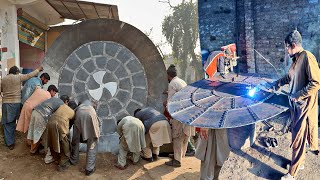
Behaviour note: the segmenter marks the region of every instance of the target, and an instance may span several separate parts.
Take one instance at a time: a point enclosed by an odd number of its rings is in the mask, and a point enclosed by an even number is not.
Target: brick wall
[[[199,24],[201,48],[210,50],[218,50],[223,45],[232,42],[237,42],[238,54],[241,58],[239,61],[241,72],[254,72],[264,74],[276,74],[274,68],[263,59],[266,58],[276,67],[279,74],[285,73],[291,61],[287,58],[284,46],[284,38],[290,31],[296,28],[301,32],[303,39],[303,47],[312,52],[320,60],[320,31],[318,30],[320,25],[320,4],[319,0],[268,0],[270,1],[260,0],[199,0]],[[213,36],[216,38],[209,38]]]
[[[211,1],[213,0],[198,0],[199,18],[199,29],[201,44],[201,49],[206,49],[211,51],[215,50],[219,50],[221,46],[223,46],[227,44],[234,43],[235,37],[235,19],[236,15],[235,6],[235,2],[231,0]]]

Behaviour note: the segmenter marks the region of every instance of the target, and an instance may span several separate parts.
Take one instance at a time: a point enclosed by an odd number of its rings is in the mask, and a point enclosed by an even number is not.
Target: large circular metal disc
[[[132,113],[135,109],[143,107],[147,102],[147,93],[148,89],[145,71],[140,62],[135,55],[122,45],[114,42],[106,41],[96,41],[94,42],[87,43],[74,50],[66,60],[59,73],[60,74],[58,87],[65,94],[71,95],[75,99],[82,101],[88,99],[93,99],[99,102],[98,103],[97,112],[100,118],[105,119],[112,122],[104,123],[105,129],[117,120]]]
[[[46,72],[50,73],[51,79],[49,83],[58,85],[60,95],[67,95],[79,101],[86,99],[94,100],[98,100],[97,113],[102,121],[101,136],[99,144],[99,151],[107,151],[116,152],[118,147],[118,136],[116,132],[116,122],[125,116],[132,115],[135,110],[144,106],[150,106],[160,111],[163,111],[162,98],[162,94],[167,88],[167,78],[165,66],[161,56],[156,47],[148,37],[138,29],[126,23],[117,20],[103,19],[93,19],[84,21],[78,24],[67,27],[65,31],[58,37],[48,50],[45,57],[43,66]]]
[[[257,89],[254,94],[249,94],[249,91],[258,85],[259,83],[266,82],[265,78],[256,77],[250,74],[237,76],[233,74],[230,74],[225,77],[220,76],[207,79],[201,80],[190,85],[175,94],[172,98],[168,105],[168,110],[173,118],[186,124],[198,127],[204,127],[217,129],[222,128],[231,128],[243,126],[271,118],[287,110],[287,97],[283,95],[277,95],[272,91]]]

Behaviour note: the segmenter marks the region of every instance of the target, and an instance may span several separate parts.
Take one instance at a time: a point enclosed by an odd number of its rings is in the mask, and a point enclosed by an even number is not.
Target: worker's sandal
[[[158,159],[158,155],[156,154],[152,154],[153,161],[157,161]]]
[[[282,179],[280,180],[291,180],[296,179],[289,173],[288,173],[280,178]]]
[[[127,166],[125,165],[126,166],[122,166],[119,164],[115,164],[114,166],[119,169],[122,170],[126,169]]]
[[[267,148],[271,147],[271,141],[269,137],[266,137],[264,140],[266,147],[269,147]]]
[[[166,165],[176,167],[181,167],[181,163],[178,161],[174,159],[170,160],[172,161],[165,162]]]
[[[87,176],[91,176],[89,175],[93,174],[96,170],[95,166],[92,170],[85,170],[86,177]]]
[[[149,158],[147,158],[143,156],[141,156],[142,159],[149,162],[153,162],[153,157]]]
[[[276,138],[270,138],[271,143],[272,147],[278,147],[278,143]]]
[[[301,166],[300,164],[299,170],[303,170],[305,168],[303,163]],[[286,169],[289,170],[291,165],[289,164],[287,164]]]

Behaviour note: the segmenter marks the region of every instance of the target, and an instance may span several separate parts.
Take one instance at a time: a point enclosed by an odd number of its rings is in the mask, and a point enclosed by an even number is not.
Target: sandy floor
[[[3,138],[3,133],[0,133],[0,179],[32,179],[93,179],[148,179],[196,179],[199,175],[199,171],[200,161],[193,157],[188,157],[183,160],[183,167],[174,169],[163,164],[170,159],[168,158],[161,158],[157,162],[148,163],[142,160],[139,164],[133,165],[128,161],[129,165],[127,169],[122,171],[114,167],[117,157],[110,153],[100,153],[98,154],[96,167],[97,169],[95,173],[89,177],[85,176],[84,172],[85,162],[85,155],[83,152],[80,156],[80,163],[76,166],[70,166],[70,168],[64,172],[59,172],[56,170],[57,166],[55,163],[48,164],[44,164],[43,159],[44,155],[40,154],[30,155],[29,150],[24,140],[24,135],[20,133],[17,133],[16,148],[11,151],[4,145]]]
[[[129,167],[123,171],[116,169],[113,165],[116,161],[116,156],[109,153],[99,153],[97,160],[97,171],[89,177],[84,175],[85,154],[81,154],[81,162],[76,166],[72,166],[64,172],[56,172],[57,165],[53,163],[48,165],[44,164],[42,159],[44,155],[38,154],[33,156],[29,154],[28,148],[23,140],[25,135],[18,133],[17,136],[16,148],[11,151],[4,146],[3,139],[2,130],[1,128],[0,139],[0,179],[58,179],[62,180],[67,179],[144,179],[199,179],[200,161],[193,157],[183,159],[183,166],[179,168],[174,168],[163,165],[169,158],[160,158],[160,160],[152,163],[146,163],[146,161],[142,161],[137,165],[129,164]],[[245,150],[232,151],[229,158],[224,165],[220,174],[220,179],[251,179],[255,180],[260,179],[278,179],[287,172],[285,165],[289,162],[291,151],[289,147],[291,137],[290,133],[283,134],[281,131],[286,120],[286,115],[269,122],[275,126],[275,130],[270,132],[264,131],[265,126],[261,123],[257,123],[257,139],[255,143],[252,147]],[[308,153],[306,157],[305,169],[300,172],[297,179],[320,180],[320,158]],[[264,148],[263,137],[276,137],[279,142],[279,148]]]
[[[247,149],[243,150],[232,151],[228,159],[225,163],[220,174],[221,179],[250,179],[254,180],[263,179],[280,179],[283,175],[287,173],[286,166],[291,160],[291,149],[289,148],[291,141],[291,133],[282,133],[285,129],[284,126],[285,125],[289,115],[284,113],[278,117],[273,119],[267,122],[273,125],[275,129],[271,132],[266,131],[266,126],[262,123],[257,123],[257,139],[252,147]],[[296,179],[307,180],[320,180],[320,156],[316,156],[310,153],[306,153],[305,169],[300,171]],[[279,144],[278,148],[266,148],[264,141],[263,141],[265,137],[271,137],[276,138]],[[320,130],[319,133],[320,136]]]

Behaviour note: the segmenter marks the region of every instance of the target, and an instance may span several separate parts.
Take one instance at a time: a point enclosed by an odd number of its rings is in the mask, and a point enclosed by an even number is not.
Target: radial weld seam
[[[180,99],[172,101],[169,101],[173,103],[174,102],[178,102],[190,99],[188,98],[186,99]]]
[[[253,117],[254,121],[256,121],[260,118],[255,114],[257,113],[254,113],[252,109],[249,107],[247,107],[248,110],[250,115]]]
[[[184,110],[189,109],[189,108],[194,106],[194,104],[193,104],[190,106],[185,107],[178,109],[179,110],[172,112],[174,113]]]
[[[200,111],[200,112],[196,114],[189,119],[188,124],[190,124],[197,118],[201,116],[204,112],[205,111]]]
[[[268,96],[261,100],[260,101],[255,99],[256,98],[249,98],[255,102],[255,103],[245,106],[237,107],[238,108],[233,108],[233,110],[244,108],[246,108],[258,105],[271,98],[274,94],[274,92],[273,92],[268,95]],[[230,108],[228,108],[212,108],[215,110],[226,110]],[[218,97],[220,97],[219,95]]]
[[[200,98],[196,100],[195,98],[192,98],[193,101],[199,101],[212,96],[213,95],[208,95],[210,96],[207,96]]]
[[[207,107],[201,105],[195,102],[197,101],[195,100],[194,96],[196,93],[200,88],[198,88],[196,89],[191,93],[191,97],[190,98],[192,103],[196,106],[200,108],[202,108],[206,109]],[[213,95],[211,95],[207,97],[200,99],[200,100],[208,98],[213,96],[214,95],[216,95],[211,93]]]
[[[185,98],[187,99],[183,99],[173,100],[174,101],[170,100],[170,104],[172,102],[178,102],[186,100],[189,100],[190,98],[191,96],[192,98],[192,92],[190,96],[190,97]],[[178,91],[177,93],[179,93]]]
[[[231,109],[234,109],[235,107],[235,98],[232,98],[231,101]]]
[[[280,109],[287,109],[289,108],[284,108],[284,107],[277,104],[271,103],[270,104]]]
[[[199,117],[203,115],[204,113],[205,115],[205,111],[206,112],[216,103],[221,99],[218,99],[215,101],[209,106],[205,108],[203,109],[205,110],[199,111],[201,112],[197,114],[193,117],[192,118],[194,119],[189,119],[188,123],[190,124],[190,123],[194,121],[195,118],[194,117],[198,118]]]
[[[224,113],[223,113],[219,122],[219,126],[220,128],[224,126],[228,111],[224,111]]]
[[[248,76],[246,77],[242,80],[240,81],[243,82],[247,82],[245,81],[251,77],[252,76]]]
[[[193,95],[191,99],[191,100],[194,105],[200,108],[202,108],[206,109],[211,107],[215,104],[222,99],[221,97],[212,102],[209,106],[204,106],[200,104],[199,104],[194,100]],[[208,98],[214,96],[214,93],[213,95],[206,97]],[[206,99],[205,97],[204,99]]]
[[[196,102],[196,99],[195,101],[193,97],[192,96],[191,101],[195,106],[206,109],[207,107],[208,109],[208,107],[201,105],[200,104]],[[198,101],[209,98],[215,95],[211,95],[209,96],[198,100]],[[220,98],[215,101],[214,102],[213,104],[217,101],[220,99]]]

